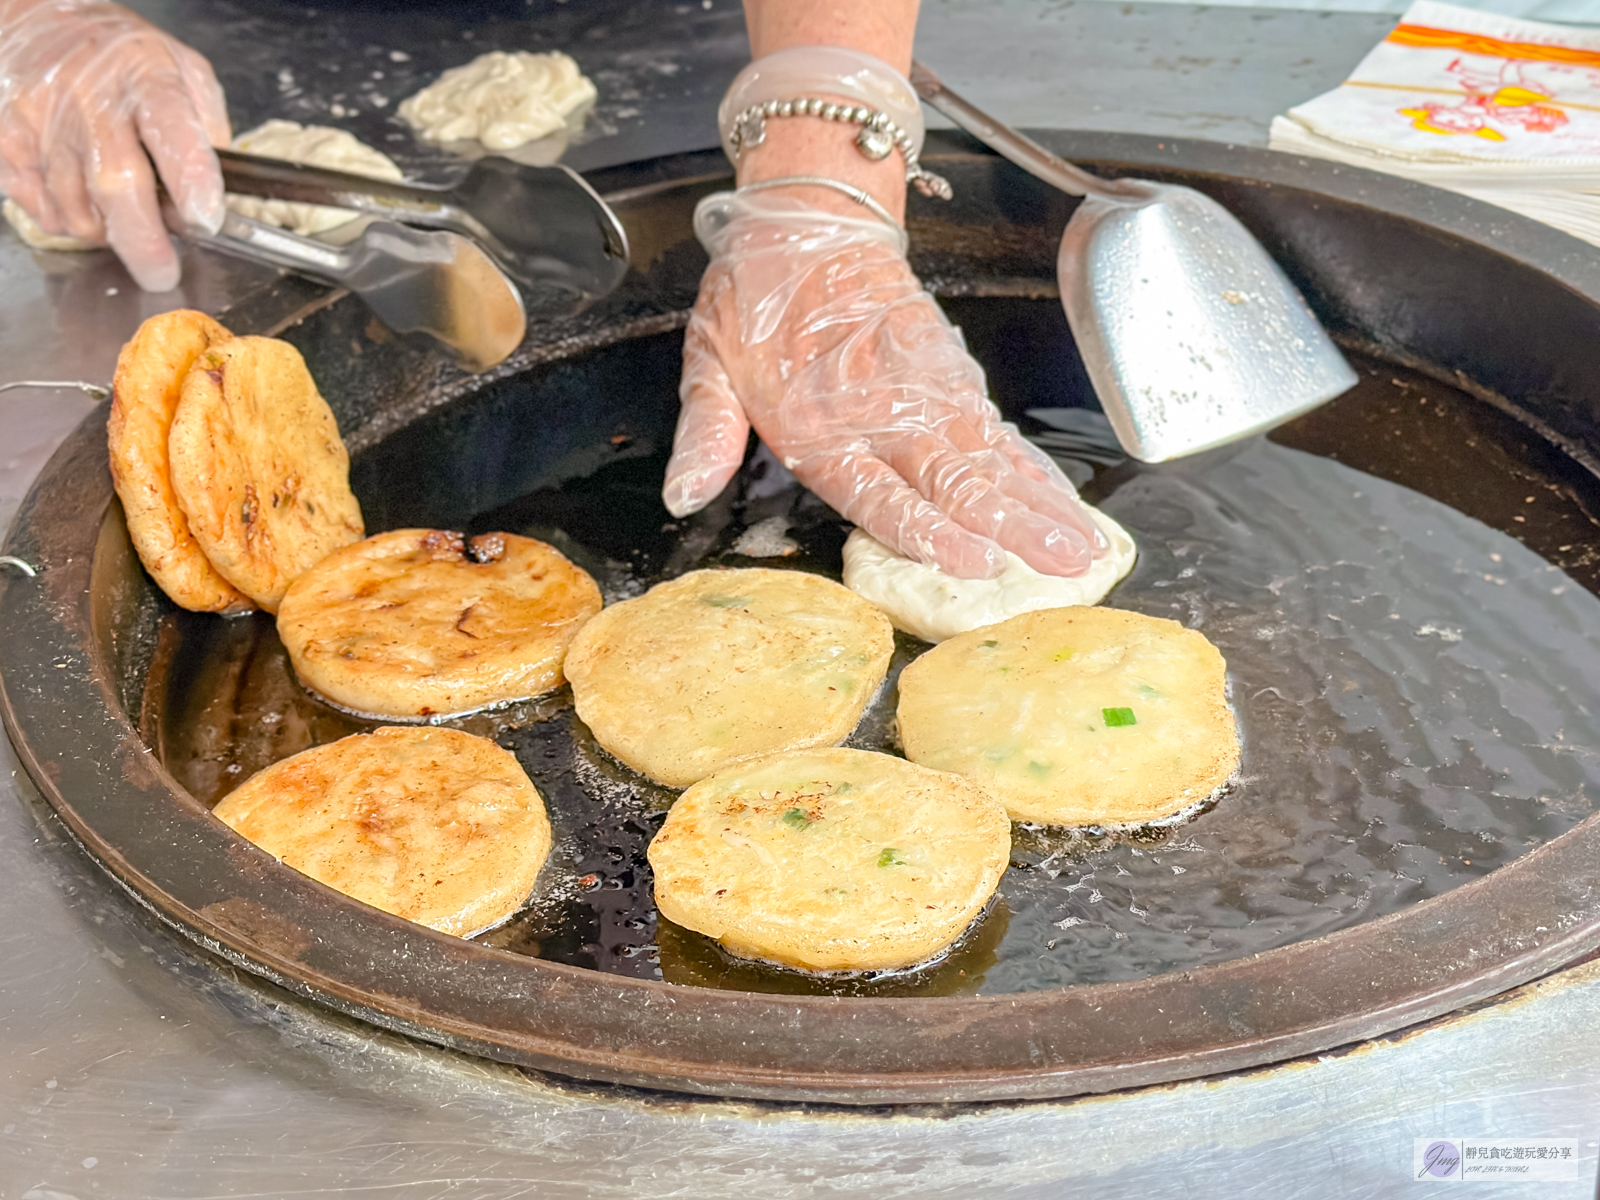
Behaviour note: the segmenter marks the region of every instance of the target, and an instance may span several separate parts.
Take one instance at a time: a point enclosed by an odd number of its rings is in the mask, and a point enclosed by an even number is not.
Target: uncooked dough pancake
[[[400,181],[404,175],[389,157],[343,129],[272,119],[233,138],[232,149],[253,155],[326,168],[383,180]],[[314,236],[346,224],[361,214],[350,210],[295,201],[229,194],[226,200],[228,207],[240,215],[289,229],[303,236]]]
[[[552,845],[544,801],[513,755],[487,739],[448,729],[387,727],[301,752],[257,773],[219,803],[213,812],[234,830],[296,870],[376,908],[447,933],[466,936],[503,921],[525,902]]]
[[[582,628],[564,664],[579,715],[605,750],[636,770],[667,786],[685,787],[733,763],[771,753],[837,743],[850,734],[885,675],[893,649],[893,629],[883,613],[836,582],[803,572],[755,568],[739,570],[700,570],[659,585],[641,597],[609,607]]]
[[[648,850],[658,908],[672,921],[715,938],[733,954],[815,971],[899,969],[926,961],[950,945],[984,907],[1006,868],[1011,848],[1010,823],[1001,805],[987,790],[955,775],[931,771],[887,755],[849,749],[819,749],[775,755],[727,769],[693,786],[678,799]]]
[[[546,543],[509,534],[483,534],[466,541],[456,532],[409,528],[383,533],[335,551],[295,579],[285,594],[277,616],[277,628],[301,682],[337,705],[367,716],[427,718],[459,714],[548,692],[562,684],[562,659],[581,626],[602,608],[601,594],[593,579]]]
[[[1132,568],[1138,553],[1131,537],[1117,522],[1094,508],[1085,506],[1110,543],[1081,576],[1067,578],[1042,574],[1008,551],[1003,574],[992,580],[961,579],[898,554],[859,528],[851,532],[843,550],[845,584],[887,613],[896,627],[926,641],[938,643],[954,635],[1037,609],[1098,604]]]
[[[68,234],[56,234],[48,232],[36,218],[13,199],[6,197],[0,204],[0,213],[23,242],[32,249],[59,252],[81,252],[105,248],[104,243],[94,242]]]
[[[1109,608],[1069,607],[1034,612],[951,638],[910,664],[900,677],[899,728],[906,755],[915,763],[972,777],[991,788],[1016,820],[1048,825],[1128,828],[1160,821],[1205,802],[1238,766],[1240,750],[1234,719],[1226,701],[1225,660],[1204,636],[1173,621]]]
[[[172,488],[168,450],[169,433],[185,379],[194,362],[207,350],[230,339],[229,331],[205,314],[189,310],[177,310],[148,318],[123,347],[118,357],[107,433],[111,473],[115,489],[122,502],[132,543],[151,577],[174,602],[192,611],[243,612],[255,607],[248,598],[217,573],[196,541]]]
[[[563,129],[570,115],[596,98],[597,90],[571,57],[561,52],[538,53],[490,51],[464,65],[445,71],[436,82],[404,101],[397,113],[424,138],[438,142],[477,140],[487,149],[504,152]]]
[[[214,567],[226,580],[266,609],[274,613],[290,581],[334,550],[363,537],[361,512],[348,484],[348,457],[333,416],[295,347],[276,339],[243,336],[208,349],[189,372],[172,426],[169,444],[174,492],[195,538]]]

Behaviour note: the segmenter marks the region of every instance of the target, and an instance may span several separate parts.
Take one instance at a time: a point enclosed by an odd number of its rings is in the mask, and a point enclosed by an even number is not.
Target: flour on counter
[[[1130,535],[1107,515],[1091,507],[1087,508],[1111,544],[1081,577],[1067,578],[1044,575],[1032,569],[1017,555],[1007,552],[1005,569],[998,578],[987,580],[961,579],[898,554],[858,528],[852,531],[843,550],[845,584],[886,613],[897,628],[935,644],[966,631],[1039,609],[1096,604],[1131,570],[1138,552]]]
[[[396,182],[404,177],[399,167],[387,156],[341,129],[313,125],[303,126],[293,121],[274,119],[235,137],[232,148],[244,153],[347,172]],[[229,194],[227,200],[228,208],[244,216],[288,229],[303,236],[314,236],[342,225],[359,215],[351,211],[299,202]]]
[[[439,142],[476,140],[492,151],[507,151],[565,128],[568,117],[598,95],[594,84],[582,74],[572,57],[560,52],[541,53],[493,51],[482,55],[466,65],[445,71],[436,82],[400,104],[399,113],[424,139]]]

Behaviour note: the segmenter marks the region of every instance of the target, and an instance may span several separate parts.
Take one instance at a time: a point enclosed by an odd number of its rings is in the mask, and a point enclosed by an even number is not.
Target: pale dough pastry
[[[476,140],[493,151],[508,151],[562,129],[570,115],[597,96],[597,89],[568,55],[559,52],[541,53],[492,51],[463,66],[445,71],[436,82],[400,104],[399,115],[427,140],[441,142]]]
[[[341,129],[319,126],[304,126],[289,120],[273,119],[234,137],[233,149],[248,154],[347,172],[382,180],[399,181],[404,177],[399,167],[388,156]],[[299,202],[229,194],[227,206],[240,215],[282,227],[303,236],[313,236],[341,226],[359,215],[353,211]]]
[[[981,786],[952,774],[928,770],[891,756],[852,749],[815,749],[779,754],[724,770],[692,787],[677,800],[648,850],[657,906],[668,919],[718,940],[730,953],[815,971],[896,969],[920,964],[946,949],[983,909],[1007,866],[1011,846],[1010,823],[999,801]]]
[[[934,644],[964,632],[1039,609],[1096,604],[1132,569],[1138,552],[1130,534],[1108,516],[1091,506],[1088,510],[1109,540],[1110,548],[1096,559],[1085,574],[1069,579],[1036,572],[1017,555],[1007,552],[1003,574],[992,580],[961,579],[902,556],[858,528],[851,533],[843,550],[845,584],[884,611],[897,628]]]
[[[7,222],[26,245],[35,250],[76,252],[103,248],[102,244],[75,237],[71,235],[53,234],[46,231],[40,223],[18,203],[8,197],[0,207]]]

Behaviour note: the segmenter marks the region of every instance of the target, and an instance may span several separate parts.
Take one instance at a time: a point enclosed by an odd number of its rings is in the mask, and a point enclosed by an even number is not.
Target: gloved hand
[[[51,231],[111,245],[142,288],[159,292],[176,287],[181,269],[160,215],[151,160],[181,214],[192,224],[215,233],[224,218],[223,185],[212,145],[226,145],[230,131],[223,94],[207,60],[118,4],[53,0],[0,0],[0,188]]]
[[[986,397],[984,374],[904,258],[904,234],[870,215],[843,216],[795,198],[770,192],[709,196],[696,211],[696,231],[712,256],[686,333],[679,420],[663,493],[667,509],[680,518],[707,505],[740,469],[750,427],[807,487],[847,518],[899,553],[963,578],[993,578],[1004,567],[1003,547],[1047,575],[1081,575],[1105,541],[1063,474],[1045,454],[1025,441]]]

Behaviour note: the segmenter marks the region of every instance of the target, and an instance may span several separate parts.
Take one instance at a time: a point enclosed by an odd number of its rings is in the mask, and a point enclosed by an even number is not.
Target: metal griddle
[[[1249,958],[1141,979],[1001,996],[884,998],[761,995],[623,978],[455,940],[372,911],[300,876],[234,837],[173,781],[138,735],[139,712],[164,604],[134,560],[109,488],[101,412],[91,416],[51,461],[18,516],[5,551],[42,567],[38,578],[0,581],[0,683],[6,724],[31,775],[87,851],[135,897],[208,950],[332,1007],[431,1041],[562,1074],[703,1093],[863,1104],[1063,1096],[1180,1079],[1282,1060],[1393,1031],[1501,992],[1600,946],[1600,818],[1592,818],[1482,878],[1391,915]],[[1600,361],[1600,254],[1560,234],[1460,198],[1349,169],[1212,145],[1182,148],[1134,137],[1082,137],[1072,153],[1102,170],[1183,182],[1220,198],[1275,253],[1324,320],[1350,343],[1460,385],[1512,414],[1583,473],[1600,438],[1588,385]],[[642,455],[671,436],[671,400],[632,396],[621,373],[605,405],[569,382],[583,353],[640,338],[642,353],[664,354],[658,334],[681,326],[704,260],[687,226],[695,199],[723,182],[708,156],[614,171],[594,182],[613,196],[635,247],[635,269],[620,292],[584,314],[540,329],[492,376],[466,377],[427,347],[375,329],[354,302],[279,294],[223,316],[236,330],[273,330],[292,307],[302,319],[286,332],[310,361],[361,464],[356,471],[374,529],[438,500],[484,512],[537,488],[587,474],[629,445]],[[912,213],[919,273],[947,297],[1049,296],[1055,241],[1071,203],[956,139],[929,148],[960,197],[954,206]]]

